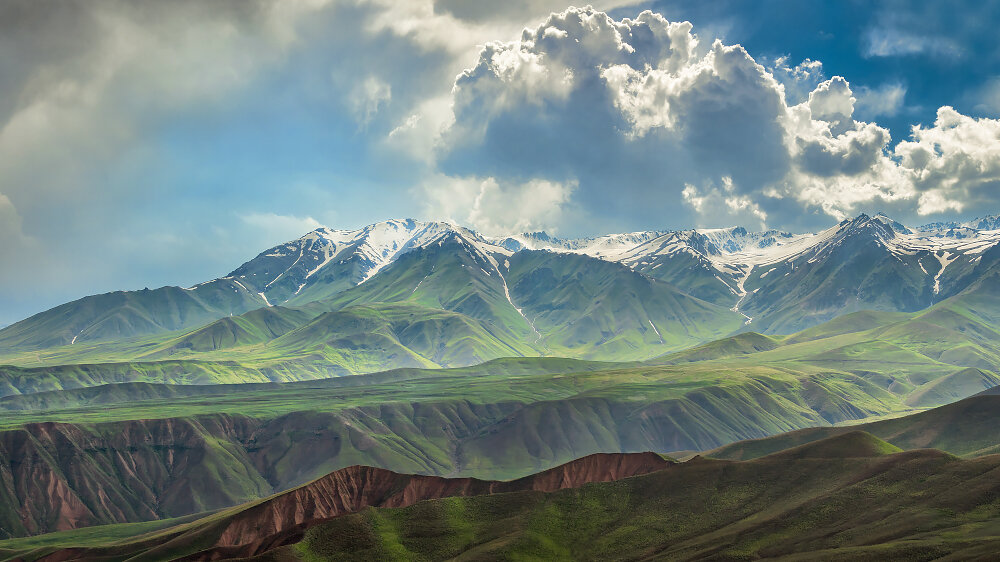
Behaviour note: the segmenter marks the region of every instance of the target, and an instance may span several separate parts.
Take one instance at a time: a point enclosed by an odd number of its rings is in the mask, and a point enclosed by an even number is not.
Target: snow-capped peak
[[[638,245],[660,236],[669,231],[643,231],[627,233],[611,234],[593,237],[572,239],[564,239],[551,236],[543,231],[488,238],[489,242],[512,251],[529,250],[546,250],[560,252],[578,253],[606,259],[617,260],[624,253]]]
[[[773,230],[752,231],[742,227],[707,229],[641,231],[572,239],[555,237],[543,231],[488,237],[456,224],[411,219],[389,220],[354,229],[318,228],[297,239],[268,249],[227,276],[273,303],[286,302],[323,278],[354,286],[365,282],[405,253],[434,244],[456,241],[466,246],[499,272],[500,263],[514,253],[525,249],[582,254],[623,264],[641,271],[650,272],[681,253],[693,258],[739,294],[739,279],[746,279],[754,268],[776,265],[809,254],[809,262],[821,259],[826,249],[835,247],[853,236],[870,237],[899,257],[924,250],[943,255],[980,253],[1000,241],[1000,217],[990,216],[960,225],[953,223],[936,223],[913,230],[881,213],[871,216],[863,214],[817,233],[797,234]]]
[[[243,265],[228,276],[252,287],[271,302],[280,303],[288,301],[316,282],[321,273],[335,267],[337,278],[349,277],[351,284],[357,285],[365,282],[406,252],[440,241],[442,237],[451,234],[458,236],[485,256],[496,254],[510,255],[511,251],[493,244],[472,230],[446,222],[427,222],[410,219],[381,221],[358,229],[333,229],[326,227],[317,228],[297,239],[271,248]]]

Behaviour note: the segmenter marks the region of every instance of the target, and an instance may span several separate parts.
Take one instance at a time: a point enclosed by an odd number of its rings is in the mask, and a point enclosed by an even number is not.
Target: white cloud
[[[921,34],[914,34],[891,27],[875,27],[868,30],[865,37],[865,54],[870,57],[885,57],[924,54],[924,53],[949,57],[956,57],[962,54],[961,48],[954,42],[947,38]]]
[[[780,59],[773,67],[782,69],[784,84],[740,47],[716,41],[703,50],[689,23],[670,22],[648,11],[633,20],[616,21],[592,9],[569,9],[524,32],[518,42],[486,45],[476,66],[461,74],[454,89],[455,123],[445,136],[445,163],[460,167],[473,161],[496,177],[524,175],[526,169],[551,181],[580,178],[574,201],[593,217],[620,211],[634,216],[649,208],[678,215],[683,211],[670,203],[683,200],[721,224],[734,217],[763,222],[778,200],[791,200],[839,218],[872,201],[895,201],[915,194],[886,151],[891,139],[887,130],[874,124],[854,121],[856,98],[843,76],[820,81],[823,66],[807,60],[793,69]],[[785,83],[816,85],[794,105],[787,103]],[[578,173],[589,168],[595,175]]]
[[[391,100],[391,86],[376,76],[371,75],[356,84],[352,91],[350,100],[355,119],[362,128],[368,125],[381,108]]]
[[[740,46],[716,42],[704,49],[688,23],[670,22],[652,12],[617,22],[597,10],[571,8],[524,31],[519,41],[487,44],[475,65],[459,76],[454,89],[454,123],[442,138],[441,161],[449,172],[472,177],[485,171],[500,184],[507,178],[535,177],[557,182],[571,178],[578,182],[572,201],[586,217],[605,217],[620,213],[636,218],[652,207],[661,214],[680,213],[675,203],[681,200],[717,225],[731,220],[793,222],[816,211],[841,220],[865,207],[884,206],[924,214],[963,210],[974,204],[1000,205],[1000,133],[995,120],[970,118],[943,107],[933,128],[914,128],[913,139],[892,148],[888,129],[856,118],[896,114],[903,105],[907,87],[896,82],[854,91],[845,77],[824,78],[821,64],[810,60],[790,68],[786,59],[776,59],[769,69],[759,64]],[[930,39],[910,46],[901,35],[883,34],[875,48],[878,54],[924,51],[951,53],[949,45]]]
[[[764,65],[774,78],[784,86],[786,103],[792,105],[800,103],[808,99],[809,94],[826,78],[821,61],[806,59],[793,67],[788,67],[788,56],[781,56],[769,63],[764,61]]]
[[[1000,120],[984,118],[976,119],[961,114],[946,105],[939,109],[934,125],[928,128],[914,127],[911,140],[902,142],[894,149],[906,176],[920,194],[918,211],[922,214],[932,214],[950,210],[961,211],[969,207],[995,208],[1000,202]]]
[[[863,86],[857,90],[856,110],[859,115],[866,118],[873,118],[881,116],[896,116],[903,107],[907,88],[904,84],[896,82],[883,84],[875,89]]]
[[[816,121],[824,121],[831,124],[831,131],[833,135],[839,135],[853,127],[854,104],[856,100],[848,83],[843,77],[835,76],[829,80],[821,83],[808,95],[808,104],[811,118]]]
[[[425,212],[429,218],[443,219],[470,226],[486,234],[493,235],[539,230],[556,231],[566,212],[572,192],[577,187],[575,182],[559,183],[536,179],[521,183],[498,182],[494,177],[451,177],[442,175],[427,181],[417,190],[419,196],[424,202]]]
[[[757,227],[762,230],[766,229],[767,214],[748,195],[741,195],[737,193],[732,179],[725,175],[721,180],[721,185],[710,184],[699,188],[692,184],[686,184],[682,192],[683,201],[690,206],[698,216],[698,226],[715,226],[719,224],[730,224]]]
[[[291,215],[282,215],[271,212],[263,213],[249,213],[237,215],[241,221],[275,242],[285,241],[297,238],[322,226],[319,222],[310,216],[302,217]]]

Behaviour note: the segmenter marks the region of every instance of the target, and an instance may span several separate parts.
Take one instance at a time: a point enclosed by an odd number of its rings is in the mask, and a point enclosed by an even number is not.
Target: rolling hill
[[[583,459],[552,472],[504,484],[409,477],[358,467],[336,472],[294,491],[143,534],[136,530],[109,528],[105,533],[123,537],[111,544],[103,543],[99,531],[0,543],[0,551],[29,561],[49,555],[61,560],[178,558],[204,560],[254,556],[258,560],[373,559],[496,559],[527,558],[557,560],[661,559],[686,560],[797,557],[810,560],[975,558],[993,555],[1000,541],[1000,528],[994,506],[1000,483],[991,475],[1000,469],[1000,456],[962,460],[932,449],[903,452],[866,432],[853,431],[751,460],[739,462],[697,458],[677,465],[649,456],[634,456],[609,466],[607,460]],[[571,476],[581,464],[590,464],[583,480]],[[638,469],[621,470],[633,458],[643,459]]]

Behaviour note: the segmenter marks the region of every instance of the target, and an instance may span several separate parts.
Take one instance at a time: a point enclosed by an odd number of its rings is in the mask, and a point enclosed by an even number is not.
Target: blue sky
[[[874,2],[857,0],[833,2],[796,2],[784,0],[767,0],[756,2],[723,0],[715,2],[660,1],[639,5],[663,14],[670,19],[691,20],[700,28],[713,30],[728,43],[741,43],[754,56],[765,60],[785,56],[794,64],[805,59],[820,60],[827,75],[844,75],[853,86],[874,89],[901,84],[906,90],[904,102],[894,114],[879,113],[862,115],[888,128],[896,141],[908,137],[911,125],[918,123],[932,124],[938,107],[949,104],[964,114],[994,117],[1000,116],[996,86],[1000,69],[1000,42],[996,42],[996,25],[1000,15],[1000,3],[958,0],[954,2],[907,1]],[[634,8],[613,11],[614,15],[628,16]]]
[[[569,236],[628,230],[742,225],[803,231],[825,227],[843,216],[883,210],[909,224],[1000,213],[1000,44],[995,39],[1000,2],[721,2],[609,0],[580,11],[551,0],[520,0],[505,3],[446,0],[330,0],[218,2],[58,2],[16,0],[0,6],[0,325],[89,293],[173,284],[188,285],[225,274],[263,249],[321,225],[345,229],[395,217],[450,220],[490,233],[545,229]]]

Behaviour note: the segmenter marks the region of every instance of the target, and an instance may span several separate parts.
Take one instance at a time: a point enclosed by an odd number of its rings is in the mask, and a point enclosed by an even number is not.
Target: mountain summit
[[[512,263],[535,263],[513,258],[526,252],[581,257],[619,264],[639,276],[666,282],[685,304],[679,318],[706,305],[728,309],[743,320],[744,328],[766,333],[791,333],[855,310],[918,311],[955,294],[976,281],[983,253],[1000,242],[1000,218],[988,217],[962,224],[938,223],[911,229],[881,213],[871,216],[862,214],[818,233],[795,234],[773,230],[754,232],[741,227],[631,232],[568,240],[540,232],[493,237],[453,224],[410,219],[385,221],[354,230],[317,229],[297,239],[269,248],[225,276],[189,288],[165,287],[151,291],[123,291],[87,297],[36,315],[0,330],[0,349],[34,349],[186,329],[258,308],[282,305],[328,311],[347,292],[390,274],[379,286],[400,288],[406,269],[388,267],[413,254],[408,263],[439,281],[408,286],[409,294],[378,291],[363,299],[366,303],[420,298],[423,304],[438,308],[455,301],[459,279],[477,289],[485,310],[506,307],[514,313],[513,321],[536,334],[534,321],[517,299],[533,299],[528,283],[543,284],[541,276],[513,284]],[[427,248],[444,246],[469,254],[468,272],[446,279],[441,270],[432,275]],[[672,340],[654,322],[655,313],[638,315],[657,341]],[[598,341],[614,341],[630,329],[616,323],[609,331],[604,328]],[[573,275],[582,280],[602,269],[584,265]],[[570,262],[546,265],[558,277]],[[567,293],[563,306],[578,308]],[[480,321],[495,322],[496,314],[480,316]],[[579,286],[597,290],[593,282],[583,281]],[[363,291],[348,299],[357,303]],[[541,308],[535,312],[543,316],[551,313]],[[720,326],[698,333],[716,333]]]

